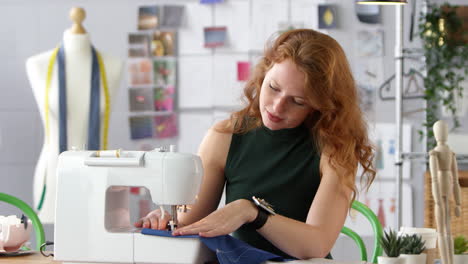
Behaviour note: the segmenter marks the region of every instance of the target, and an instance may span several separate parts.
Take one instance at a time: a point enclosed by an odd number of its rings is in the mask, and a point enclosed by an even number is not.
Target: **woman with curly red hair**
[[[204,178],[198,198],[191,211],[178,217],[183,226],[172,233],[176,235],[197,234],[208,237],[230,234],[256,247],[284,257],[293,257],[301,259],[324,257],[328,255],[340,232],[351,204],[356,195],[355,178],[359,165],[362,169],[362,177],[369,186],[376,175],[372,165],[373,149],[368,138],[366,126],[359,104],[357,89],[345,55],[339,44],[331,37],[310,29],[299,29],[285,32],[276,38],[266,50],[244,90],[245,107],[231,115],[230,119],[219,122],[210,129],[201,144],[199,151],[204,167]],[[160,211],[154,211],[134,224],[138,227],[165,229],[169,218],[160,219]],[[252,196],[260,197],[272,205],[277,214],[268,213],[252,202]],[[216,209],[226,186],[226,206]]]

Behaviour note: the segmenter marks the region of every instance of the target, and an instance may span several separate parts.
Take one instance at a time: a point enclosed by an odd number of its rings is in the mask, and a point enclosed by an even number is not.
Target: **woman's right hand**
[[[165,217],[161,218],[161,210],[159,209],[155,209],[157,210],[152,211],[147,215],[136,222],[134,224],[135,227],[140,228],[148,228],[152,229],[163,230],[167,229],[167,225],[171,218],[171,216],[168,212],[164,211],[164,216]]]

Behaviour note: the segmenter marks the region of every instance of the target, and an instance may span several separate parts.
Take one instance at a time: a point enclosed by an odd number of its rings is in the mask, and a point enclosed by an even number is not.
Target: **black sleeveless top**
[[[320,161],[320,156],[309,131],[304,124],[296,128],[277,130],[271,130],[263,126],[243,134],[233,134],[225,168],[226,186],[226,204],[241,198],[250,200],[253,195],[264,199],[270,203],[278,214],[300,221],[305,222],[309,210],[320,183],[319,165]],[[253,246],[287,258],[292,258],[277,248],[253,229],[243,226],[232,234],[237,238]]]

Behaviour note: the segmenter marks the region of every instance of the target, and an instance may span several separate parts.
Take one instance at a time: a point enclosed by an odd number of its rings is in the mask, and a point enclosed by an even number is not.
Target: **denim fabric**
[[[216,253],[218,260],[220,264],[259,264],[265,261],[270,260],[281,262],[292,260],[293,259],[285,259],[282,257],[266,251],[261,250],[251,246],[248,244],[231,236],[227,235],[208,238],[204,237],[200,237],[197,235],[190,235],[188,236],[176,236],[180,238],[187,237],[197,237],[209,248]],[[147,229],[146,228],[141,231],[142,234],[159,236],[172,237],[171,231]]]

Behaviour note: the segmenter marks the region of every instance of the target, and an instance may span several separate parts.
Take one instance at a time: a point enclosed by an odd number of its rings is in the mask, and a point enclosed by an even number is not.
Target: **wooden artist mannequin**
[[[70,13],[70,17],[74,23],[72,27],[64,32],[63,41],[65,64],[67,116],[67,148],[85,149],[88,138],[88,126],[90,102],[92,53],[90,37],[86,32],[81,23],[85,17],[84,9],[74,7]],[[55,202],[56,170],[59,152],[59,104],[58,96],[59,92],[58,83],[58,66],[57,60],[53,67],[51,78],[50,89],[48,94],[49,102],[49,112],[48,116],[49,136],[44,131],[44,143],[35,170],[33,190],[34,208],[37,209],[41,200],[43,202],[38,214],[43,223],[53,223],[54,219]],[[27,73],[45,130],[46,125],[45,104],[47,71],[54,50],[50,50],[27,58],[26,65]],[[101,53],[107,79],[110,102],[120,85],[123,62],[120,59]],[[100,120],[104,120],[105,100],[103,89],[103,81],[100,80]],[[103,130],[101,125],[101,135]],[[44,183],[46,188],[44,192]]]
[[[455,153],[453,153],[447,144],[448,132],[447,124],[443,121],[439,120],[433,126],[434,133],[437,143],[436,147],[429,152],[430,156],[429,163],[432,182],[432,191],[435,203],[435,213],[438,235],[438,244],[443,264],[452,264],[454,251],[453,242],[450,225],[450,207],[449,200],[453,192],[456,204],[455,211],[455,216],[460,217],[461,213],[461,208],[460,187],[458,179],[458,170]]]

